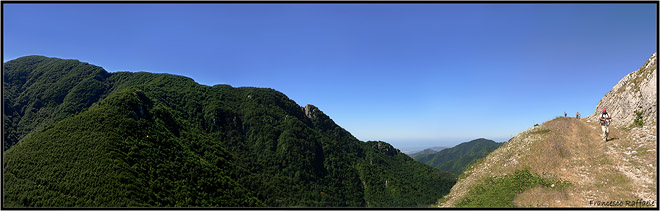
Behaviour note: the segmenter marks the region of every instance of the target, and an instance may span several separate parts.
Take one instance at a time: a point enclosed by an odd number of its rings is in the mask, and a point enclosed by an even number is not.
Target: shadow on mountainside
[[[612,137],[608,137],[607,142],[609,142],[614,141],[619,139],[620,138]]]
[[[532,172],[547,178],[557,178],[572,183],[568,188],[558,189],[537,187],[528,189],[516,195],[513,201],[514,206],[531,207],[591,207],[595,202],[620,201],[635,201],[639,199],[646,201],[655,201],[657,190],[656,172],[657,164],[656,140],[657,132],[652,127],[620,128],[610,127],[610,140],[604,142],[600,136],[601,129],[597,123],[582,119],[560,117],[546,122],[540,126],[525,131],[513,138],[498,149],[465,171],[441,206],[452,207],[467,197],[471,197],[470,189],[484,181],[488,177],[510,175],[516,170],[528,168]],[[658,206],[656,201],[652,206]]]

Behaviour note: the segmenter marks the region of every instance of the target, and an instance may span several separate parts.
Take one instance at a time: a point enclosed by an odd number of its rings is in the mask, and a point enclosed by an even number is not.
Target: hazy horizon
[[[504,142],[508,141],[512,137],[506,138],[498,138],[478,137],[473,138],[457,138],[453,139],[431,140],[412,140],[412,144],[405,145],[406,140],[381,140],[392,144],[396,148],[400,150],[405,153],[413,152],[431,148],[436,147],[443,147],[450,148],[462,143],[471,141],[476,139],[483,138],[495,141],[496,142]],[[361,141],[367,141],[366,139]],[[405,144],[399,144],[403,142]]]
[[[75,59],[102,67],[110,72],[120,71],[166,73],[186,76],[204,85],[227,84],[236,87],[247,86],[272,88],[283,93],[300,105],[312,104],[318,107],[338,124],[362,141],[383,140],[404,151],[441,146],[449,147],[481,137],[502,143],[522,131],[567,112],[572,117],[579,111],[584,117],[594,112],[596,104],[623,76],[638,69],[657,49],[657,4],[359,4],[21,4],[5,3],[3,12],[4,30],[3,62],[27,55],[41,55],[66,59]]]

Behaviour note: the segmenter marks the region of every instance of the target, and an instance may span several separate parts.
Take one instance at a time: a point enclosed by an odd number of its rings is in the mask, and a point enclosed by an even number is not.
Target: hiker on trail
[[[580,114],[578,111],[576,114],[576,118],[579,119],[580,119]]]
[[[602,132],[603,132],[601,136],[602,136],[604,141],[607,141],[607,137],[609,133],[609,127],[611,119],[611,117],[607,112],[605,108],[603,108],[601,115],[599,118],[601,126]]]
[[[565,118],[567,115],[567,113],[565,111],[564,114]]]

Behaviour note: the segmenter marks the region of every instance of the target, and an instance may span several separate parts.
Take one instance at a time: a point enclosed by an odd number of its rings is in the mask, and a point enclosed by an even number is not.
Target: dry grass
[[[566,205],[561,202],[569,199],[569,194],[567,190],[558,190],[540,187],[536,187],[528,190],[518,195],[514,200],[515,204],[521,207],[563,207]]]
[[[617,200],[654,199],[657,193],[656,180],[657,156],[655,138],[656,131],[651,132],[647,131],[641,134],[654,134],[649,137],[641,135],[637,137],[630,134],[639,133],[638,129],[627,131],[611,127],[610,141],[604,143],[599,135],[600,127],[594,123],[589,124],[584,120],[579,120],[568,118],[556,118],[520,134],[489,155],[462,176],[462,180],[456,184],[442,205],[450,207],[466,195],[468,191],[486,177],[499,176],[510,174],[518,169],[528,168],[534,173],[547,177],[565,180],[571,183],[572,187],[561,190],[545,188],[533,188],[525,191],[517,196],[514,201],[515,206],[550,207],[590,207],[589,202],[595,200],[606,201]]]

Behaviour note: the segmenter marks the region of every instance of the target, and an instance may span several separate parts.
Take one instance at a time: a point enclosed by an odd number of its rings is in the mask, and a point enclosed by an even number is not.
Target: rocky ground
[[[619,127],[611,127],[610,139],[605,143],[600,137],[600,125],[587,119],[558,118],[521,133],[466,171],[459,181],[439,206],[451,207],[467,195],[470,188],[487,177],[500,176],[511,173],[518,169],[528,168],[540,175],[562,179],[571,183],[570,187],[560,191],[552,189],[534,188],[519,194],[514,201],[515,206],[528,207],[598,207],[597,203],[620,202],[625,206],[627,202],[639,204],[640,201],[653,202],[656,207],[657,185],[656,177],[657,165],[656,139],[657,135],[656,126],[650,126],[631,128]]]

